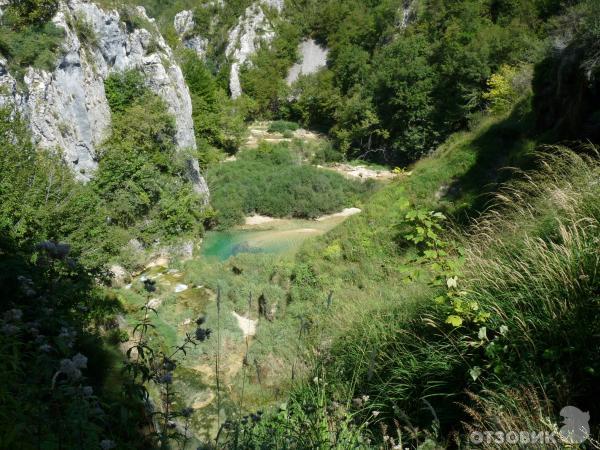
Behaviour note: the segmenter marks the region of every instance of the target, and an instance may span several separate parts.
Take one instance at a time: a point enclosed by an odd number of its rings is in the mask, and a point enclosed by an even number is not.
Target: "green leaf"
[[[476,381],[478,379],[482,372],[480,367],[478,366],[476,366],[471,369],[470,369],[469,373],[473,380],[474,381]]]
[[[455,327],[459,327],[462,325],[463,321],[463,319],[459,316],[455,315],[451,315],[447,317],[446,323],[448,323]]]

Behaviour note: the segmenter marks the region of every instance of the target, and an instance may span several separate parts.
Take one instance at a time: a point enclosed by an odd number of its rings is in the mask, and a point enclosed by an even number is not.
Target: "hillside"
[[[4,292],[0,313],[0,449],[85,449],[216,448],[230,449],[563,448],[600,448],[600,342],[598,288],[600,97],[600,5],[594,0],[171,0],[0,0],[0,289]]]

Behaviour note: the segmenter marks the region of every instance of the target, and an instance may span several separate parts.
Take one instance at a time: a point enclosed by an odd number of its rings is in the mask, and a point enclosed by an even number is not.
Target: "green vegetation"
[[[342,176],[333,172],[316,168],[303,162],[300,155],[294,152],[286,145],[271,146],[264,144],[256,150],[246,150],[240,153],[236,161],[211,167],[208,173],[208,180],[212,198],[212,204],[216,211],[216,220],[220,227],[229,227],[243,222],[244,217],[253,213],[277,217],[315,218],[322,215],[340,211],[356,202],[360,193],[368,191],[369,186],[347,180]]]
[[[294,388],[289,406],[300,405],[307,417],[302,426],[284,412],[266,418],[250,435],[253,443],[272,442],[260,431],[272,427],[278,431],[271,437],[311,447],[327,441],[327,448],[345,448],[334,442],[346,417],[353,417],[353,424],[362,424],[362,436],[375,442],[399,441],[411,446],[427,441],[452,446],[453,436],[468,436],[467,430],[495,431],[500,417],[503,429],[531,429],[551,431],[562,405],[573,404],[594,415],[599,356],[583,341],[596,334],[596,319],[584,320],[580,314],[596,314],[597,309],[593,274],[597,268],[594,249],[597,207],[594,179],[598,170],[596,162],[566,150],[551,148],[540,159],[539,170],[500,189],[496,206],[462,234],[462,230],[438,232],[445,219],[440,213],[435,221],[427,211],[440,210],[459,219],[468,210],[474,212],[482,202],[470,194],[469,186],[483,170],[489,177],[505,164],[484,157],[498,152],[508,130],[524,129],[532,122],[511,117],[485,119],[473,132],[457,136],[431,156],[416,164],[411,175],[375,193],[361,214],[304,247],[292,265],[286,310],[278,317],[282,323],[293,323],[296,316],[307,325],[302,342],[320,356],[307,380],[318,377],[326,392],[324,401],[308,384]],[[527,167],[533,146],[528,139],[516,138],[510,152],[511,164]],[[325,437],[300,432],[324,422],[331,424]],[[269,276],[279,279],[284,272],[277,270]],[[282,346],[281,353],[289,355],[290,349]],[[454,181],[455,189],[443,188]]]
[[[13,14],[17,16],[19,25],[37,25],[49,22],[58,10],[59,4],[59,0],[10,0],[8,8],[8,13],[12,15]]]
[[[544,54],[548,18],[562,11],[566,2],[539,2],[531,0],[504,3],[467,0],[408,2],[380,1],[367,3],[355,0],[333,1],[307,1],[290,3],[284,14],[285,20],[275,21],[276,37],[270,48],[262,48],[242,77],[243,90],[255,101],[263,117],[296,119],[304,126],[328,132],[334,139],[337,147],[349,156],[366,155],[371,159],[397,164],[406,164],[431,151],[451,133],[465,127],[471,115],[485,107],[489,100],[484,97],[487,80],[504,66],[526,65],[537,62]],[[317,74],[301,77],[291,90],[293,100],[289,103],[290,91],[281,81],[296,56],[295,47],[302,36],[311,36],[331,49],[327,69]],[[405,7],[410,19],[404,29],[398,26],[404,19]],[[526,82],[514,84],[516,88],[529,86]]]
[[[235,153],[241,144],[246,132],[246,126],[244,122],[246,115],[245,108],[240,103],[230,100],[225,90],[219,87],[213,75],[191,50],[185,50],[182,55],[182,69],[191,94],[195,135],[199,150],[197,156],[203,167],[220,160],[220,152]]]
[[[41,16],[36,13],[22,16],[26,13],[20,9],[31,2],[14,2],[18,6],[8,8],[0,19],[0,53],[7,61],[8,70],[18,79],[22,80],[28,67],[33,67],[48,70],[54,69],[64,37],[64,31],[46,20],[45,11]]]
[[[77,183],[58,152],[37,150],[23,118],[11,107],[0,108],[0,289],[8,293],[0,312],[0,447],[5,448],[250,448],[470,448],[469,433],[523,430],[555,432],[561,428],[561,408],[570,404],[590,413],[590,440],[577,448],[593,448],[600,439],[600,330],[598,245],[600,241],[598,54],[600,8],[597,1],[519,0],[422,0],[411,5],[397,0],[304,0],[287,3],[283,17],[267,12],[277,33],[271,47],[264,46],[241,72],[246,96],[232,102],[226,95],[227,64],[223,52],[227,31],[250,1],[227,2],[213,22],[201,14],[220,7],[179,2],[147,2],[168,31],[174,11],[193,6],[199,26],[212,39],[205,63],[186,51],[177,52],[191,93],[198,151],[176,149],[174,120],[161,99],[149,90],[138,72],[113,73],[104,84],[113,119],[110,133],[98,150],[98,169],[88,184]],[[114,262],[137,271],[148,253],[183,238],[194,241],[207,225],[227,229],[251,213],[308,219],[356,205],[363,211],[323,235],[275,254],[253,253],[250,245],[225,261],[203,258],[174,263],[177,268],[152,267],[120,289],[109,288],[105,265]],[[47,21],[57,3],[42,0],[11,3],[1,21],[1,49],[13,74],[51,61],[62,39]],[[291,142],[243,150],[230,162],[222,159],[238,150],[244,136],[244,120],[275,117],[268,131],[290,137],[300,124],[328,133],[335,144]],[[357,156],[411,167],[394,170],[396,177],[383,186],[355,182],[311,164]],[[283,80],[300,40],[308,35],[331,49],[327,68],[288,87]],[[214,210],[206,211],[185,175],[186,161],[197,157],[206,166]],[[145,26],[136,15],[123,15],[129,29]],[[262,225],[285,240],[291,230]],[[555,448],[576,447],[559,434]],[[86,23],[73,23],[78,34],[86,34]]]
[[[286,121],[280,120],[278,121],[273,121],[270,125],[267,131],[270,133],[279,133],[283,134],[287,132],[292,132],[296,131],[299,127],[297,123]]]

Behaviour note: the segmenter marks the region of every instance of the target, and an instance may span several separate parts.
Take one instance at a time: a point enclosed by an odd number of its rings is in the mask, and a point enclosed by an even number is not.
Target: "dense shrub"
[[[572,2],[547,1],[483,2],[478,0],[407,2],[379,2],[306,0],[292,3],[284,12],[285,20],[274,22],[277,38],[272,47],[262,47],[241,77],[244,92],[255,100],[262,118],[284,118],[298,121],[301,125],[329,133],[340,150],[350,156],[368,155],[370,159],[405,165],[431,151],[451,133],[467,126],[469,117],[486,106],[487,99],[483,97],[489,78],[504,65],[513,66],[537,62],[542,56],[549,17],[559,13]],[[282,82],[294,58],[294,50],[302,36],[311,36],[330,49],[327,65],[320,73],[302,77],[289,89]]]
[[[246,132],[244,108],[240,108],[239,102],[232,101],[224,90],[219,87],[213,76],[202,61],[192,51],[184,51],[182,69],[191,94],[193,112],[194,130],[199,149],[198,154],[202,163],[207,164],[218,160],[214,150],[225,151],[229,153],[235,153],[239,147]]]
[[[143,78],[140,72],[135,70],[132,70],[124,72],[111,74],[105,81],[105,92],[108,103],[113,114],[123,113],[126,108],[130,106],[141,97],[148,92],[144,84]]]
[[[273,133],[280,133],[291,132],[296,131],[299,127],[297,123],[287,121],[279,120],[277,121],[273,121],[268,128],[268,132]]]
[[[208,179],[211,190],[212,203],[217,212],[217,219],[221,227],[227,227],[241,222],[244,216],[255,213],[278,217],[292,217],[312,219],[321,215],[339,211],[355,202],[358,194],[365,190],[366,186],[348,180],[336,173],[302,164],[301,160],[284,145],[272,146],[264,145],[255,150],[246,150],[240,154],[237,161],[222,164],[209,170]]]
[[[37,24],[25,24],[17,27],[18,17],[9,9],[0,19],[0,52],[7,60],[8,68],[12,75],[21,80],[27,68],[31,67],[49,70],[54,69],[59,53],[61,44],[64,38],[64,31],[50,22]]]
[[[600,20],[600,7],[597,1],[583,1],[558,20],[554,30],[555,47],[541,63],[536,67],[534,80],[535,104],[539,129],[553,129],[559,137],[570,139],[591,139],[596,142],[600,141],[600,110],[598,106],[600,99],[600,64],[598,58],[600,50],[600,30],[598,24]]]
[[[58,10],[59,4],[59,0],[11,0],[9,3],[9,12],[17,15],[20,24],[29,25],[38,25],[46,23],[55,15]]]

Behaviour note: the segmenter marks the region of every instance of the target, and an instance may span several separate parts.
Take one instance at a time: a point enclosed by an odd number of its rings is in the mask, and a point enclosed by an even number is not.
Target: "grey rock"
[[[300,75],[306,75],[318,72],[321,68],[326,67],[329,50],[320,46],[312,38],[301,43],[298,48],[298,52],[301,57],[301,62],[294,64],[290,69],[286,80],[288,85],[292,84],[298,79]]]
[[[244,64],[248,63],[250,59],[262,45],[270,43],[275,35],[272,27],[264,12],[264,6],[275,8],[280,12],[283,7],[283,2],[279,0],[264,0],[261,2],[257,2],[248,7],[245,11],[243,15],[239,17],[238,22],[234,28],[230,30],[228,37],[228,44],[226,50],[226,55],[231,62],[230,79],[229,85],[232,98],[236,98],[243,94],[239,77],[241,68]]]
[[[199,58],[203,59],[206,53],[208,44],[208,40],[200,36],[192,35],[195,29],[194,13],[189,10],[184,10],[177,14],[174,19],[174,28],[184,46],[194,51]]]
[[[137,69],[143,73],[147,86],[164,100],[169,112],[174,116],[176,124],[176,143],[179,148],[196,148],[193,126],[191,98],[181,70],[175,62],[172,51],[166,43],[143,8],[139,7],[134,10],[153,30],[139,29],[128,31],[117,11],[105,11],[93,3],[83,0],[61,2],[59,11],[53,19],[55,25],[65,30],[65,38],[61,57],[52,72],[30,68],[24,78],[24,89],[18,89],[15,79],[7,72],[5,62],[0,59],[0,104],[11,102],[29,121],[34,138],[41,148],[62,149],[65,159],[71,166],[80,180],[87,181],[92,177],[97,165],[96,149],[107,136],[110,126],[110,111],[104,89],[104,81],[111,73]],[[83,44],[71,24],[71,17],[87,22],[95,35],[93,46]],[[209,192],[196,163],[190,161],[190,175],[194,182],[195,190],[206,197]]]
[[[184,10],[177,14],[174,19],[174,27],[176,32],[179,36],[183,36],[194,31],[195,26],[194,15],[193,11],[189,10]]]

